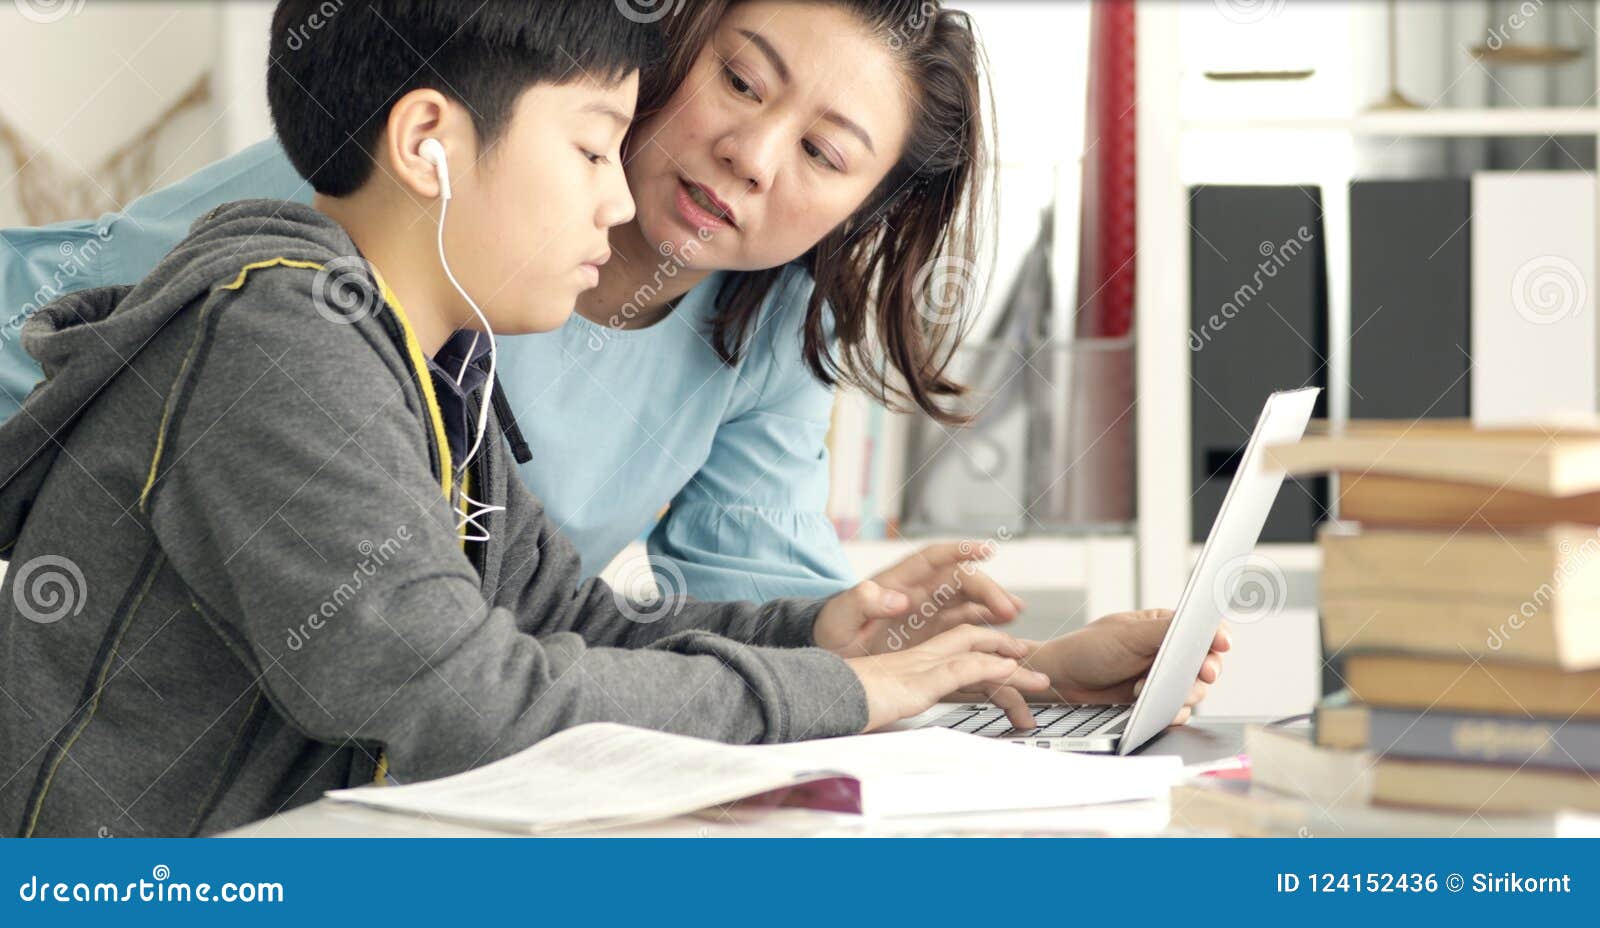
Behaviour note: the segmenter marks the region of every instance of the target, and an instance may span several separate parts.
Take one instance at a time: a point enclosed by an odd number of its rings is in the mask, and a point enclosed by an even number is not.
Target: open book
[[[735,746],[610,723],[592,723],[563,731],[500,761],[446,778],[409,785],[335,790],[327,794],[336,800],[504,830],[534,832],[608,827],[652,821],[734,803],[806,808],[883,817],[1059,807],[1160,797],[1183,775],[1177,757],[1092,757],[1027,748],[934,727],[780,745]]]

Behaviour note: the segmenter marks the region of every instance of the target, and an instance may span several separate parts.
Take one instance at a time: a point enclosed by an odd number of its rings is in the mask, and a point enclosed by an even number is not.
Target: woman
[[[663,21],[669,58],[647,81],[625,161],[639,216],[612,236],[615,255],[564,331],[503,342],[500,379],[533,454],[521,474],[595,573],[644,532],[661,585],[705,599],[766,599],[837,592],[851,577],[825,512],[828,475],[824,446],[835,380],[854,382],[877,396],[947,418],[939,401],[960,391],[941,371],[949,326],[935,328],[919,316],[913,285],[917,272],[939,258],[969,260],[987,146],[980,107],[979,49],[966,14],[911,0],[836,2],[704,0]],[[221,202],[255,196],[310,201],[310,193],[274,141],[267,140],[100,220],[5,232],[0,267],[9,324],[0,330],[0,414],[9,415],[39,374],[14,337],[27,315],[62,292],[140,279],[204,211]],[[881,357],[897,386],[879,375]]]

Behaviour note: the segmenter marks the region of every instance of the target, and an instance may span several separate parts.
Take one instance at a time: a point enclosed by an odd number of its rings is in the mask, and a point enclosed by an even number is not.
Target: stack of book
[[[1387,762],[1366,747],[1370,708],[1352,701],[1345,695],[1319,706],[1314,740],[1308,726],[1251,726],[1245,733],[1246,770],[1203,774],[1174,786],[1170,793],[1170,829],[1184,833],[1225,834],[1244,837],[1600,837],[1600,816],[1571,810],[1516,813],[1473,812],[1469,810],[1403,806],[1373,801],[1379,766]]]
[[[1325,700],[1316,713],[1315,742],[1329,751],[1368,751],[1372,759],[1371,802],[1452,811],[1459,816],[1600,811],[1600,424],[1484,429],[1461,422],[1361,422],[1272,450],[1271,457],[1289,472],[1338,475],[1340,520],[1322,529],[1321,617],[1324,651],[1347,690]]]

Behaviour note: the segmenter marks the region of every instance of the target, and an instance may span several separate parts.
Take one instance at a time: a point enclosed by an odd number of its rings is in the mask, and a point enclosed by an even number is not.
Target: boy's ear
[[[407,93],[391,106],[385,130],[380,137],[379,166],[388,172],[401,187],[425,202],[440,197],[442,190],[434,165],[421,151],[423,141],[430,138],[437,139],[445,150],[455,178],[467,173],[475,158],[475,131],[465,110],[437,90],[422,88]]]

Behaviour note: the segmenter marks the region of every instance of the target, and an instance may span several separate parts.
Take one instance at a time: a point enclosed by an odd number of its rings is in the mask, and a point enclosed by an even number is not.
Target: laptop
[[[1012,727],[1003,710],[989,704],[964,704],[924,724],[1060,751],[1129,754],[1170,725],[1184,703],[1231,599],[1231,590],[1214,595],[1215,585],[1251,555],[1284,478],[1283,472],[1270,469],[1265,464],[1266,446],[1298,441],[1306,430],[1320,387],[1273,393],[1266,401],[1208,537],[1176,607],[1175,614],[1150,669],[1144,688],[1132,705],[1031,704],[1036,727],[1019,731]]]

